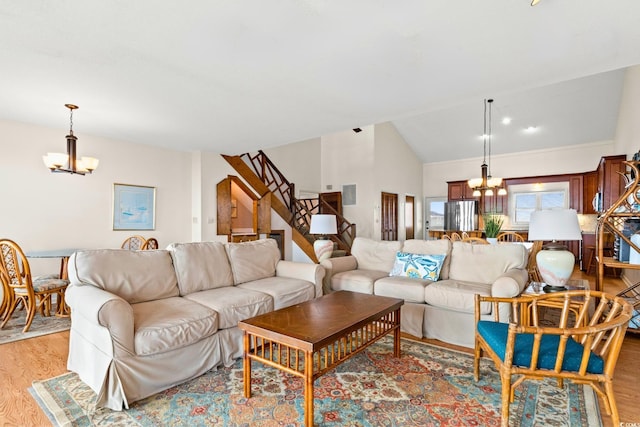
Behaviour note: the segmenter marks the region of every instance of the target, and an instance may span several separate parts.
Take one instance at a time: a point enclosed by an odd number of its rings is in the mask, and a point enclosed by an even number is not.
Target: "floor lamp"
[[[567,282],[573,271],[575,263],[575,257],[561,241],[582,240],[582,236],[576,210],[572,209],[552,209],[548,210],[533,211],[530,218],[528,240],[533,241],[551,241],[545,244],[535,257],[541,279],[553,290],[564,290]]]
[[[311,216],[310,234],[321,235],[318,239],[314,241],[314,251],[319,262],[320,262],[331,257],[333,252],[333,241],[328,238],[328,235],[337,234],[337,221],[335,215],[327,214],[317,214]]]

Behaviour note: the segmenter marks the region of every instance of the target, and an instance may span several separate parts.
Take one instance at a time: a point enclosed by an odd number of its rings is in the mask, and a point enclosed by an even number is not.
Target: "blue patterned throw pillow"
[[[433,281],[437,281],[446,255],[426,255],[401,252],[397,252],[394,265],[389,275],[392,276],[400,276],[423,279],[427,279]]]

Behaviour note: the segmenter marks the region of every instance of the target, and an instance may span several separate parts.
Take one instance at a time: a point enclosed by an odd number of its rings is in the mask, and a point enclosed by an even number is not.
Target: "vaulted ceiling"
[[[74,129],[79,138],[86,134],[183,150],[201,150],[232,154],[285,144],[370,124],[391,121],[425,162],[482,156],[483,98],[493,97],[493,153],[501,153],[613,139],[625,67],[640,64],[640,1],[544,0],[532,8],[527,0],[411,0],[407,1],[227,0],[158,1],[0,0],[0,119],[64,128],[68,126],[67,102],[81,106],[74,116]],[[508,127],[499,122],[505,114],[513,118]],[[533,125],[538,132],[522,132]]]

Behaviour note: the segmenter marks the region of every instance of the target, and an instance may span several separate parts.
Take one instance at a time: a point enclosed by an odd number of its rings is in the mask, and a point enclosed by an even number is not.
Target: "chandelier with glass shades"
[[[493,196],[495,191],[500,196],[508,194],[506,190],[502,185],[502,178],[498,178],[492,177],[490,168],[491,160],[491,106],[494,99],[484,99],[484,126],[483,141],[484,147],[483,162],[481,166],[481,177],[467,180],[468,185],[473,191],[473,197],[480,197],[484,191],[484,196]],[[489,164],[487,164],[487,146],[489,151]]]
[[[43,156],[44,165],[53,172],[59,173],[63,172],[66,173],[84,175],[87,173],[92,173],[98,166],[99,160],[92,157],[86,157],[76,158],[76,144],[77,138],[73,133],[73,111],[79,107],[72,104],[64,104],[70,111],[70,128],[69,133],[66,137],[67,141],[67,153],[48,153]]]

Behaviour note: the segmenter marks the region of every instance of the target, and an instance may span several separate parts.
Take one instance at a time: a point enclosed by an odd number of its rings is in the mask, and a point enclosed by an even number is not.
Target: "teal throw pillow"
[[[397,252],[394,264],[389,276],[400,276],[437,281],[446,255],[431,255],[417,254],[401,252]]]

